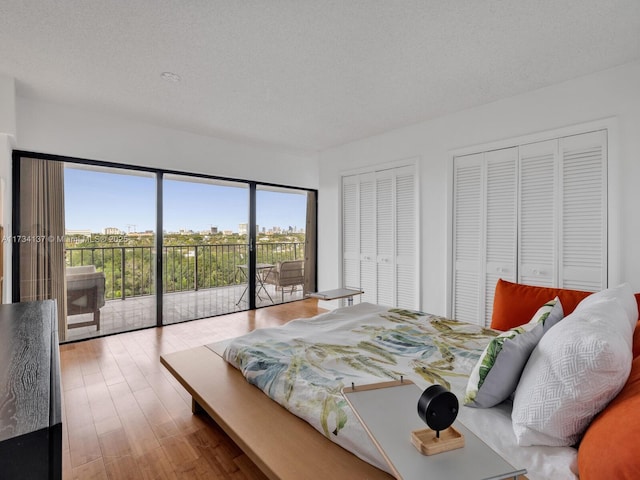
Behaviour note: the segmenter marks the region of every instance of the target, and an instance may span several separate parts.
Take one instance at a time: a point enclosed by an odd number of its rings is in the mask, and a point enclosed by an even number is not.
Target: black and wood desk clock
[[[431,455],[463,447],[465,437],[452,426],[457,416],[459,405],[457,398],[454,394],[441,385],[432,385],[422,393],[417,406],[418,415],[430,428],[411,431],[411,440],[414,446],[424,455]]]

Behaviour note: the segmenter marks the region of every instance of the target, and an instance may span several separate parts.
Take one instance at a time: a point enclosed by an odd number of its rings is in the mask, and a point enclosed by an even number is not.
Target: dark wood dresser
[[[0,476],[3,480],[24,479],[62,479],[62,436],[61,391],[56,304],[50,300],[45,301],[0,305]]]

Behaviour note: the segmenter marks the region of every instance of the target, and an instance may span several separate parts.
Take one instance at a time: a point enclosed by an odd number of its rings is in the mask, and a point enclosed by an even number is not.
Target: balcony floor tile
[[[163,301],[163,320],[165,324],[169,324],[209,317],[246,310],[248,306],[246,296],[239,301],[247,285],[237,285],[193,291],[181,292],[165,294]],[[127,298],[123,300],[108,300],[101,310],[101,327],[98,332],[95,326],[82,327],[68,329],[66,341],[80,340],[149,327],[156,326],[156,315],[155,296],[144,296]],[[262,294],[257,303],[258,307],[269,306],[275,304],[282,303],[282,294],[271,285],[267,285],[268,291],[274,303]],[[303,299],[302,289],[300,285],[292,294],[286,289],[284,296],[284,302]],[[83,314],[67,317],[70,324],[88,321],[92,320],[92,314]]]

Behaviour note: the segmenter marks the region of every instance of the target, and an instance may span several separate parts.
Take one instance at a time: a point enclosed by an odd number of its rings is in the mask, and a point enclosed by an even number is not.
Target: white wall
[[[6,135],[15,136],[16,130],[16,126],[15,111],[16,107],[15,94],[15,80],[10,77],[0,75],[0,133]]]
[[[308,153],[291,152],[268,147],[256,146],[175,130],[89,110],[18,97],[17,102],[17,126],[18,138],[17,149],[42,153],[181,171],[310,188],[317,188],[318,182],[317,155]]]
[[[4,228],[4,238],[0,239],[0,247],[3,253],[3,269],[0,273],[3,277],[2,299],[5,304],[11,296],[11,255],[10,242],[4,241],[11,236],[11,163],[12,147],[15,140],[16,131],[15,110],[15,82],[13,78],[0,75],[0,223]]]
[[[621,281],[630,281],[635,291],[640,291],[640,216],[637,212],[640,201],[640,61],[566,82],[376,136],[323,152],[320,156],[318,284],[319,290],[340,286],[339,266],[340,218],[340,174],[347,170],[413,157],[420,157],[422,276],[422,309],[435,314],[448,314],[448,252],[450,239],[448,217],[451,202],[450,173],[451,151],[463,148],[616,116],[617,131],[610,149],[617,158],[609,158],[617,170],[611,195],[619,195],[620,201],[612,203],[617,211],[610,212],[610,218],[619,219],[613,237],[621,252],[619,264],[611,266]]]

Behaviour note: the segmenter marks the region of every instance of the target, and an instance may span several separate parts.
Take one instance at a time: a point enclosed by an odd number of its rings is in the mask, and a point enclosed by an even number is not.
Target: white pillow
[[[628,320],[632,334],[638,320],[638,305],[631,287],[629,283],[624,283],[616,287],[600,291],[585,298],[580,302],[576,308],[584,308],[603,299],[614,299],[619,302],[626,314],[626,319]]]
[[[632,308],[630,299],[636,301],[628,284],[619,287],[591,295],[581,302],[572,313],[552,328],[543,336],[526,365],[515,393],[512,415],[513,429],[519,445],[571,446],[576,443],[594,416],[602,410],[621,390],[629,375],[632,359],[631,349],[633,330],[629,317],[634,316],[637,322],[637,305]]]

